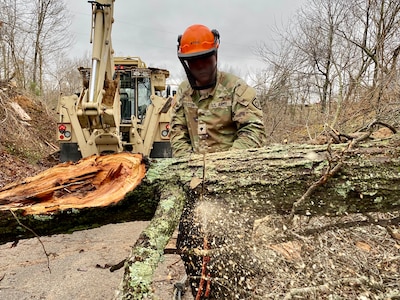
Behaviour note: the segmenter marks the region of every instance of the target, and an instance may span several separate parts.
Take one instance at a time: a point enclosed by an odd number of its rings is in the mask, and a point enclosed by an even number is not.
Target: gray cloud
[[[249,72],[253,72],[262,68],[262,64],[259,58],[254,53],[254,47],[261,43],[267,43],[272,35],[272,27],[287,22],[288,18],[307,0],[212,0],[194,1],[170,0],[161,1],[151,0],[143,1],[115,0],[114,15],[115,21],[112,31],[112,39],[113,47],[117,56],[140,56],[148,66],[165,68],[170,70],[172,79],[182,77],[183,72],[176,55],[176,37],[192,24],[199,23],[218,30],[221,35],[221,44],[219,54],[219,64],[225,68],[232,68],[243,76]],[[67,1],[67,5],[73,17],[71,31],[75,38],[76,42],[70,54],[73,57],[80,57],[92,50],[89,43],[91,12],[91,6],[86,0]]]

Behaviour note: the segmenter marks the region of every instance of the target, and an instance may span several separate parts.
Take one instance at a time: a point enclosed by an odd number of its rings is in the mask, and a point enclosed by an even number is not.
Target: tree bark
[[[348,145],[321,146],[301,145],[282,145],[269,148],[227,152],[193,156],[188,159],[168,160],[156,163],[150,167],[147,177],[148,181],[160,180],[160,189],[171,191],[162,196],[155,217],[135,245],[125,265],[125,275],[115,299],[146,299],[152,296],[151,283],[152,274],[162,255],[162,250],[171,236],[179,219],[183,201],[191,200],[197,202],[207,200],[209,206],[215,201],[219,208],[226,206],[226,211],[236,211],[253,217],[252,221],[272,214],[288,214],[337,216],[344,214],[378,211],[383,212],[398,210],[400,206],[398,181],[400,177],[399,169],[400,163],[397,152],[399,141],[398,136],[390,141],[365,144],[357,149],[350,149]],[[164,201],[169,203],[168,207],[177,208],[174,215],[166,212]],[[163,222],[163,231],[158,228],[158,222]],[[187,193],[184,197],[178,196],[183,192]]]
[[[152,164],[146,178],[157,176],[161,185],[178,179],[179,184],[195,192],[197,196],[213,198],[238,208],[249,209],[260,215],[268,213],[290,213],[294,203],[303,196],[311,185],[325,178],[307,199],[296,206],[296,214],[313,215],[337,215],[345,212],[350,213],[374,211],[384,212],[399,209],[400,205],[398,180],[400,180],[400,160],[398,156],[399,136],[395,135],[391,140],[365,143],[356,148],[347,150],[348,144],[318,146],[312,145],[280,145],[267,148],[234,151],[208,154],[204,156],[194,155],[188,159],[173,160]],[[203,181],[203,175],[205,180],[195,188],[189,188],[196,180]],[[332,175],[332,170],[338,165],[342,166]]]
[[[93,205],[115,209],[112,214],[126,213],[135,215],[131,208],[112,204],[116,202],[135,203],[134,210],[147,210],[147,215],[154,213],[154,208],[158,204],[154,217],[135,245],[125,265],[125,274],[117,295],[117,299],[142,299],[151,295],[151,277],[161,257],[165,246],[177,226],[184,206],[189,202],[200,202],[205,200],[230,210],[250,215],[255,219],[274,214],[285,214],[337,216],[343,214],[378,211],[383,212],[398,210],[400,206],[399,192],[400,164],[398,153],[400,137],[396,135],[389,140],[375,141],[352,147],[346,144],[334,145],[279,145],[266,148],[234,151],[192,156],[187,158],[152,160],[145,176],[145,166],[140,156],[125,153],[100,157],[93,157],[90,163],[86,160],[76,165],[70,165],[71,173],[62,180],[57,176],[66,174],[63,164],[13,186],[9,186],[0,191],[1,228],[19,227],[17,223],[7,225],[13,218],[8,210],[18,212],[23,221],[35,220],[53,226],[48,220],[62,216],[72,224],[83,215],[95,215],[90,220],[99,219],[98,211],[105,211],[100,218],[111,213],[104,208],[88,208],[77,200],[67,205],[63,202],[55,205],[49,199],[61,190],[73,190],[77,195],[84,194],[80,199],[94,198]],[[2,240],[16,238],[15,231],[2,232]],[[107,194],[99,200],[90,194],[94,191],[98,195]],[[49,234],[49,227],[43,229],[39,234]],[[82,172],[82,164],[88,169]],[[87,184],[88,178],[96,178]],[[42,190],[39,183],[45,184]]]
[[[179,185],[172,182],[163,188],[161,195],[161,199],[155,214],[147,228],[143,231],[133,247],[130,255],[126,261],[124,275],[115,299],[144,299],[152,294],[151,286],[153,274],[164,253],[164,249],[170,238],[177,227],[185,202],[185,193]]]

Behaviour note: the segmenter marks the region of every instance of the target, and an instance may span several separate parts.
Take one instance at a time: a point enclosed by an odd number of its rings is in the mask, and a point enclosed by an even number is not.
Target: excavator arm
[[[93,44],[92,53],[92,64],[88,95],[88,99],[85,99],[86,107],[90,109],[92,105],[89,103],[100,104],[102,101],[102,93],[104,89],[104,81],[112,78],[106,78],[114,75],[114,64],[112,52],[111,33],[113,21],[113,6],[114,0],[103,0],[103,4],[97,1],[87,1],[92,4],[92,7],[91,44]]]
[[[70,138],[76,141],[82,156],[86,157],[94,154],[122,152],[122,147],[119,130],[120,118],[120,106],[119,83],[118,78],[113,78],[114,74],[114,69],[113,52],[111,40],[111,34],[113,19],[114,0],[105,0],[101,1],[88,1],[92,6],[92,24],[91,28],[92,60],[89,82],[88,86],[84,86],[79,96],[70,96],[62,97],[59,108],[62,123],[70,123],[73,129]]]

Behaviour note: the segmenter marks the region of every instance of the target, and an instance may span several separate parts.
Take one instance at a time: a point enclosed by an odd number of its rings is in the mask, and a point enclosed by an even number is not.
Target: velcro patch
[[[198,135],[202,135],[207,134],[207,127],[205,123],[199,123],[198,126]]]

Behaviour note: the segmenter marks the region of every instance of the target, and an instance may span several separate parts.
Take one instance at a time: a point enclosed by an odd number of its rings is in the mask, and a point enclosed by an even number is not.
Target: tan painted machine
[[[172,98],[162,97],[161,92],[169,94],[166,84],[169,73],[166,69],[148,68],[139,57],[113,57],[113,51],[111,41],[111,32],[113,20],[113,10],[115,0],[105,0],[101,1],[88,1],[92,6],[92,18],[91,41],[93,45],[92,54],[92,68],[79,68],[83,81],[83,87],[79,95],[65,96],[61,97],[58,104],[59,119],[57,136],[60,146],[60,161],[75,161],[94,154],[103,154],[130,151],[152,157],[170,157],[169,130],[170,110]]]

